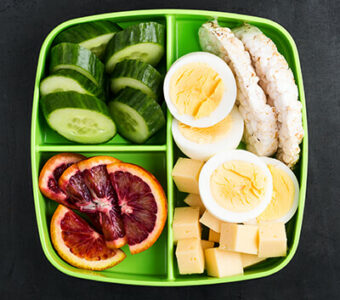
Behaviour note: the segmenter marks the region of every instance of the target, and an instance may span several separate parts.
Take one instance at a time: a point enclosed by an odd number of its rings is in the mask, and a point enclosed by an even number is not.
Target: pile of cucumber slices
[[[165,32],[164,25],[154,22],[139,23],[123,29],[116,24],[109,21],[97,21],[89,23],[85,23],[70,27],[57,35],[50,53],[49,66],[49,76],[42,80],[40,87],[42,111],[50,127],[69,140],[80,143],[91,144],[103,143],[111,139],[118,131],[120,135],[135,143],[143,143],[165,125],[165,118],[159,102],[161,98],[161,90],[163,77],[155,68],[164,54]]]

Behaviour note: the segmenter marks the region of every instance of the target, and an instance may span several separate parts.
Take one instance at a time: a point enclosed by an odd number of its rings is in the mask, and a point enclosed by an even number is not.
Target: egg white
[[[224,152],[220,152],[208,160],[203,167],[200,173],[199,180],[199,190],[202,201],[208,211],[217,218],[223,221],[235,223],[241,223],[255,218],[261,214],[264,211],[271,200],[273,189],[272,176],[266,164],[258,157],[256,155],[244,150],[231,150]],[[238,212],[230,211],[220,206],[214,199],[210,185],[210,180],[213,173],[219,166],[228,161],[232,161],[234,160],[243,161],[254,164],[261,169],[267,179],[267,185],[263,199],[254,209],[244,212]]]
[[[204,52],[193,52],[179,58],[171,67],[165,76],[163,88],[165,100],[169,110],[172,115],[181,122],[192,127],[207,127],[212,126],[224,119],[229,114],[233,107],[236,99],[236,82],[233,74],[226,62],[220,58],[210,53]],[[180,114],[170,98],[170,82],[172,77],[177,70],[190,63],[207,63],[213,70],[219,74],[224,84],[225,90],[222,98],[216,109],[207,116],[196,120],[193,116],[186,114]]]
[[[260,157],[262,161],[263,161],[267,164],[265,165],[273,165],[273,166],[278,168],[285,172],[291,179],[293,181],[294,189],[294,197],[293,204],[291,208],[287,213],[287,214],[277,220],[269,221],[267,222],[280,222],[287,223],[294,215],[297,209],[299,201],[299,184],[297,179],[295,175],[291,170],[290,168],[280,161],[279,160],[267,157]],[[260,221],[263,222],[265,221]]]
[[[244,125],[242,117],[238,110],[238,109],[235,105],[230,113],[232,122],[227,134],[223,138],[219,140],[214,143],[196,143],[187,139],[181,132],[179,126],[179,121],[173,118],[172,127],[172,134],[175,142],[179,149],[188,157],[193,159],[205,161],[215,154],[219,152],[237,148],[241,140],[243,135]]]

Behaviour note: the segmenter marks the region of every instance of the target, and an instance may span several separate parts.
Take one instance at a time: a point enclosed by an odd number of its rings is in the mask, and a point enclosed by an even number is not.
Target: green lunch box
[[[298,245],[302,223],[306,189],[308,157],[308,142],[306,108],[302,76],[298,53],[294,40],[284,28],[272,21],[261,18],[243,15],[210,11],[164,9],[160,10],[151,10],[129,11],[103,14],[70,20],[56,27],[46,38],[41,49],[37,69],[32,113],[31,136],[31,156],[33,188],[36,216],[42,248],[47,258],[58,270],[75,277],[100,281],[125,284],[157,286],[178,286],[201,285],[231,282],[258,278],[270,275],[285,267],[295,254]],[[117,134],[111,141],[100,145],[82,145],[71,143],[49,128],[42,114],[39,104],[39,84],[48,71],[47,63],[51,46],[57,34],[73,25],[98,20],[112,20],[124,28],[134,23],[149,21],[155,21],[166,25],[166,53],[158,68],[164,74],[175,60],[187,53],[200,50],[198,38],[198,30],[203,22],[216,18],[222,26],[235,27],[244,22],[256,25],[269,37],[274,41],[280,51],[286,58],[294,74],[299,91],[299,97],[303,107],[303,114],[304,138],[302,144],[301,158],[295,170],[300,185],[299,206],[295,215],[286,226],[288,241],[288,253],[286,257],[272,258],[246,269],[244,275],[222,278],[209,277],[206,273],[199,275],[180,275],[174,254],[172,227],[173,214],[175,206],[184,206],[183,201],[185,194],[178,191],[172,181],[171,172],[174,164],[179,156],[183,156],[173,143],[171,130],[172,116],[167,112],[167,125],[144,145],[132,145]],[[162,234],[155,244],[146,251],[132,256],[126,248],[127,257],[123,262],[112,268],[104,271],[91,271],[79,269],[70,265],[60,258],[52,246],[49,230],[50,221],[57,204],[46,198],[40,193],[38,185],[38,178],[40,170],[49,157],[61,152],[77,152],[86,156],[103,155],[111,155],[123,161],[140,165],[155,175],[167,193],[168,203],[168,219]]]

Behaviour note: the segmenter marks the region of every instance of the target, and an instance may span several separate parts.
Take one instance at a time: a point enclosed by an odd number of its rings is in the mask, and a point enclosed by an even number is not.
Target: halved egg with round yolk
[[[228,150],[230,151],[221,152],[215,155],[206,162],[201,171],[199,177],[199,190],[202,201],[208,211],[219,219],[228,222],[239,223],[247,221],[257,217],[266,209],[272,198],[273,186],[272,176],[266,164],[257,156],[245,150]]]
[[[236,106],[235,106],[230,113],[223,120],[212,126],[203,128],[192,127],[174,119],[172,125],[172,133],[174,140],[178,147],[184,154],[193,159],[205,161],[215,154],[219,152],[237,148],[242,138],[244,126],[243,120]]]
[[[280,161],[276,159],[265,157],[260,157],[267,165],[269,169],[273,179],[273,191],[271,200],[269,204],[265,210],[256,218],[258,222],[280,222],[287,223],[294,215],[296,211],[298,206],[299,194],[299,186],[298,181],[294,173],[285,164]]]
[[[174,117],[182,123],[194,127],[207,127],[212,126],[221,121],[229,114],[234,105],[236,97],[236,84],[234,76],[228,65],[220,58],[210,53],[204,52],[193,52],[178,59],[171,67],[167,73],[165,78],[163,87],[165,100],[169,110]]]

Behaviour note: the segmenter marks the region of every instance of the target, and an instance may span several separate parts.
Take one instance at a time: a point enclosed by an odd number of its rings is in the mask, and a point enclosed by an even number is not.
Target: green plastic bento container
[[[47,37],[42,46],[37,67],[32,114],[31,143],[31,155],[33,188],[35,207],[39,234],[43,250],[48,260],[59,270],[71,276],[87,279],[107,282],[138,285],[163,286],[180,286],[214,284],[246,280],[268,276],[280,270],[287,265],[294,255],[298,245],[302,223],[306,190],[308,155],[308,143],[306,109],[305,98],[300,63],[297,49],[293,39],[283,27],[276,23],[267,19],[243,15],[220,12],[193,10],[162,9],[164,10],[146,10],[109,13],[70,20],[56,27]],[[269,259],[252,267],[245,269],[244,275],[222,278],[208,277],[206,273],[199,275],[179,275],[174,250],[172,232],[172,224],[174,207],[184,205],[183,201],[185,194],[178,192],[172,181],[171,173],[174,163],[181,154],[173,143],[171,128],[172,117],[168,111],[166,127],[144,145],[133,145],[118,135],[107,143],[99,145],[82,145],[71,143],[50,129],[44,119],[39,106],[39,83],[47,73],[50,47],[57,34],[70,26],[86,22],[101,20],[111,20],[119,24],[123,28],[134,23],[153,20],[166,25],[166,52],[165,57],[160,64],[160,69],[163,75],[176,59],[190,52],[200,50],[198,39],[198,28],[205,22],[216,17],[222,26],[234,27],[244,22],[256,25],[275,42],[280,52],[284,55],[293,71],[299,91],[299,98],[302,103],[303,110],[303,124],[305,136],[302,143],[301,158],[295,172],[300,184],[299,207],[293,219],[287,224],[288,252],[286,257]],[[46,160],[55,154],[62,152],[77,152],[87,156],[102,155],[110,155],[127,162],[139,164],[157,177],[167,193],[168,201],[168,220],[163,232],[157,242],[149,249],[139,254],[132,256],[126,247],[127,258],[120,264],[110,269],[103,271],[90,271],[79,269],[68,264],[59,257],[52,245],[49,232],[50,221],[57,204],[49,199],[43,197],[38,188],[38,180],[39,172]]]

